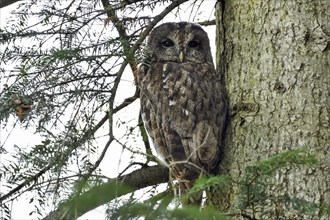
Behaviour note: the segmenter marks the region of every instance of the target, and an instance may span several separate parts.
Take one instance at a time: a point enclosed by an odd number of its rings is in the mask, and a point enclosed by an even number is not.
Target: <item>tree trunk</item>
[[[240,179],[244,173],[245,168],[255,162],[291,149],[306,149],[317,156],[319,163],[312,168],[290,169],[280,172],[274,177],[276,185],[271,188],[273,196],[285,196],[303,199],[316,204],[320,207],[330,203],[329,164],[329,85],[330,81],[329,52],[330,18],[329,20],[330,1],[297,0],[281,1],[277,0],[261,1],[233,1],[219,1],[217,5],[217,63],[219,72],[225,81],[230,101],[231,119],[227,140],[225,157],[221,165],[221,174],[228,174],[235,180]],[[269,204],[262,208],[265,212],[254,213],[256,219],[301,219],[326,219],[330,216],[322,214],[320,209],[306,216],[283,204]],[[213,202],[219,209],[231,212],[239,200],[237,188],[233,186],[228,194],[223,192],[214,194]]]

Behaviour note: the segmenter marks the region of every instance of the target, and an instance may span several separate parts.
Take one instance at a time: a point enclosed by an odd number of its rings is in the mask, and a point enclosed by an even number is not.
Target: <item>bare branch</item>
[[[114,112],[117,112],[122,109],[129,105],[137,99],[139,95],[138,96],[138,91],[136,88],[135,94],[132,96],[127,98],[119,105],[114,108]]]
[[[0,8],[2,8],[15,3],[21,0],[0,0]]]
[[[153,19],[141,34],[140,37],[132,47],[131,49],[131,53],[135,53],[135,52],[140,46],[150,32],[156,24],[160,21],[169,13],[175,8],[177,7],[188,0],[176,0],[178,1],[174,1],[159,14]]]
[[[118,32],[120,37],[123,39],[127,39],[130,37],[128,37],[126,29],[123,23],[118,17],[116,13],[111,7],[108,0],[103,0],[101,1],[106,12],[109,20],[112,21]],[[128,42],[128,41],[123,40],[121,44],[122,44],[123,49],[125,56],[126,61],[128,62],[132,70],[134,77],[135,84],[137,81],[137,73],[138,69],[136,60],[135,59],[130,52],[131,47]]]
[[[215,20],[216,19],[212,20],[207,20],[202,22],[198,22],[199,25],[204,26],[209,26],[216,25]]]
[[[135,44],[131,46],[123,41],[122,45],[123,47],[126,60],[130,66],[133,72],[135,83],[137,83],[137,73],[138,69],[137,67],[137,63],[133,55],[135,52],[140,46],[144,40],[150,32],[154,26],[176,7],[187,1],[188,0],[177,0],[179,1],[174,1],[152,20],[149,24],[141,34],[140,37]],[[123,23],[119,19],[116,14],[114,10],[109,3],[108,0],[102,0],[102,3],[105,10],[108,16],[109,20],[113,23],[117,30],[119,34],[123,39],[127,39],[127,35],[126,30]]]

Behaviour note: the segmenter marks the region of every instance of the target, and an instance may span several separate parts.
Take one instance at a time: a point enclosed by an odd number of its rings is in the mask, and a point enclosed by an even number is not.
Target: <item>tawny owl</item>
[[[217,77],[212,58],[209,40],[207,34],[199,25],[185,22],[165,23],[155,28],[150,34],[145,51],[146,57],[139,70],[138,81],[140,93],[142,118],[149,135],[153,141],[157,153],[168,166],[173,177],[182,183],[186,188],[190,188],[194,182],[202,173],[210,173],[218,165],[223,147],[223,138],[226,127],[227,111],[227,105],[225,91]]]

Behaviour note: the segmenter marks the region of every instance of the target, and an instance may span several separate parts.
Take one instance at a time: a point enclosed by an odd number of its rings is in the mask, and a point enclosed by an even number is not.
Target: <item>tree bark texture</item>
[[[230,101],[231,120],[227,140],[225,157],[221,165],[221,174],[228,174],[236,180],[243,175],[246,166],[284,151],[292,149],[305,149],[317,155],[319,162],[318,167],[299,169],[289,169],[276,175],[276,186],[272,189],[274,194],[281,195],[295,196],[320,205],[330,203],[329,162],[329,144],[330,140],[329,121],[330,51],[330,1],[324,0],[292,0],[286,1],[278,0],[260,1],[227,0],[218,2],[216,11],[217,21],[217,64],[220,75],[224,78]],[[259,219],[293,219],[300,214],[296,213],[286,207],[268,207],[267,216],[259,216]],[[220,209],[229,211],[237,200],[237,190],[234,186],[229,194],[223,193],[212,200]],[[320,213],[314,213],[303,219],[327,219]]]

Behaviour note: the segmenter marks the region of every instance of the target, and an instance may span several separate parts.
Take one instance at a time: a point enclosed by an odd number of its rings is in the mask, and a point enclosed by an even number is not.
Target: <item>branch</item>
[[[58,163],[55,159],[54,161],[50,163],[36,174],[27,179],[19,184],[14,188],[8,192],[8,193],[0,197],[0,203],[6,200],[12,196],[13,195],[17,193],[23,188],[29,185],[33,182],[38,180],[39,176],[40,177]],[[107,111],[104,116],[94,127],[90,129],[85,132],[81,139],[74,143],[73,146],[72,150],[76,149],[79,146],[91,137],[108,119],[109,114]],[[137,99],[137,91],[133,96],[126,99],[119,105],[115,108],[114,107],[113,113],[115,113],[126,107],[128,105],[133,102]],[[67,153],[67,155],[71,154],[72,151],[71,151]]]
[[[21,0],[0,0],[0,8],[2,8],[17,2]]]
[[[71,199],[69,199],[61,203],[56,210],[52,211],[49,215],[44,218],[44,220],[63,219],[76,219],[86,213],[100,206],[109,202],[114,199],[126,194],[136,191],[136,190],[162,183],[167,182],[169,176],[169,172],[167,168],[159,165],[140,169],[135,171],[134,171],[129,174],[122,176],[118,178],[109,180],[108,182],[98,186],[96,186],[90,190],[80,195],[75,196]]]
[[[124,52],[126,59],[132,70],[134,78],[135,83],[137,83],[137,71],[138,71],[136,59],[133,56],[135,52],[140,46],[150,32],[156,24],[160,21],[169,13],[175,8],[177,7],[188,0],[176,0],[178,1],[174,1],[161,12],[161,13],[154,17],[154,19],[146,26],[145,30],[141,33],[139,38],[136,42],[136,43],[131,46],[127,42],[123,41],[122,45],[124,50]],[[109,20],[113,23],[116,28],[118,32],[120,37],[124,39],[128,39],[127,32],[126,34],[126,29],[123,24],[117,16],[114,9],[110,5],[108,0],[103,0],[100,2],[102,2],[104,9],[107,14]],[[134,1],[129,1],[129,3],[138,2],[133,0]]]
[[[147,163],[148,163],[150,159],[151,159],[149,155],[152,155],[152,153],[148,137],[147,132],[144,126],[142,119],[141,110],[140,111],[138,120],[138,124],[140,132],[142,139],[143,142],[146,150],[147,160],[146,164]]]
[[[128,58],[131,58],[123,62],[121,67],[117,74],[114,86],[111,91],[113,92],[110,101],[110,106],[109,111],[94,127],[89,129],[83,134],[82,138],[73,143],[71,149],[63,155],[65,159],[70,156],[72,152],[84,143],[116,112],[125,107],[130,103],[134,101],[138,97],[136,92],[134,96],[127,99],[120,105],[113,109],[113,103],[114,99],[121,76],[127,64],[133,65],[132,72],[136,71],[136,63],[133,56]],[[141,34],[139,38],[136,43],[131,46],[129,45],[123,45],[125,51],[129,51],[126,55],[134,54],[154,26],[176,7],[188,0],[178,0],[174,1],[159,14],[147,25],[145,29]],[[21,183],[4,196],[0,197],[0,202],[4,201],[14,194],[20,191],[24,187],[29,185],[57,164],[56,160],[54,160],[36,174]],[[128,37],[125,31],[125,27],[121,26],[121,22],[115,19],[119,19],[115,15],[110,13],[108,15],[113,15],[116,17],[112,17],[114,23],[121,37]],[[20,0],[0,0],[0,8],[16,2]],[[107,1],[102,1],[104,4],[106,12],[109,13],[109,9],[108,6],[111,6],[105,2]],[[130,0],[129,3],[133,3],[135,0]],[[168,175],[164,175],[164,177],[168,178]],[[110,127],[112,130],[111,126],[112,123],[110,122]],[[112,131],[108,132],[112,135]]]
[[[202,22],[198,22],[199,25],[204,26],[209,26],[216,25],[215,19],[211,20],[207,20]]]
[[[4,196],[0,197],[0,203],[7,199],[14,194],[19,192],[23,187],[27,186],[33,182],[39,180],[37,179],[49,170],[58,163],[56,159],[56,158],[51,162],[44,168],[36,174],[27,179],[21,183],[16,187],[6,194]],[[77,148],[90,138],[108,119],[108,114],[107,114],[92,128],[87,130],[82,137],[82,138],[77,141],[73,143],[72,148],[71,150],[65,153],[64,157],[65,157],[69,156],[72,152],[74,150]]]
[[[0,198],[0,204],[5,200],[9,198],[13,195],[17,193],[23,188],[33,182],[38,180],[38,178],[48,171],[53,165],[52,163],[51,163],[36,174],[33,176],[27,179],[21,183],[17,185],[14,189],[11,190],[6,194],[1,197]]]
[[[113,113],[117,112],[122,109],[134,102],[138,97],[139,95],[138,91],[136,88],[135,94],[132,96],[127,98],[119,105],[115,107],[113,111],[115,112]]]
[[[129,37],[128,37],[126,29],[123,23],[118,17],[115,10],[112,9],[110,4],[108,0],[101,0],[102,4],[107,15],[109,20],[113,23],[119,35],[122,39],[122,41],[121,45],[122,45],[126,61],[128,62],[130,67],[131,67],[133,73],[135,84],[137,81],[137,72],[138,70],[137,63],[131,52],[130,54],[131,47],[128,42]]]
[[[160,21],[169,13],[175,8],[177,7],[188,0],[179,0],[175,1],[172,1],[172,3],[164,9],[161,13],[154,17],[154,18],[148,25],[145,29],[140,35],[140,37],[136,42],[131,48],[131,53],[135,53],[135,52],[140,46],[150,32],[156,24]]]

